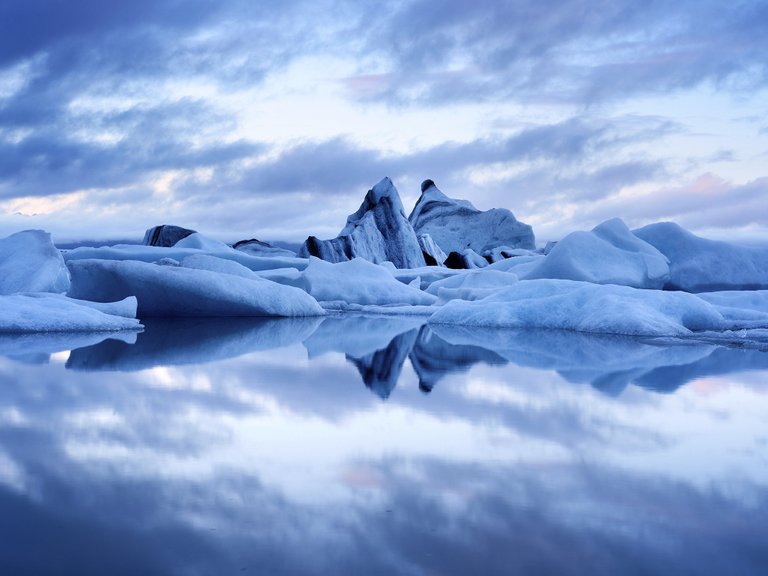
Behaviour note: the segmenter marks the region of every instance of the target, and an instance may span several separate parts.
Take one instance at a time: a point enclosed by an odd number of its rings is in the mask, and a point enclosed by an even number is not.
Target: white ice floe
[[[601,284],[613,284],[652,289],[661,289],[669,279],[669,267],[667,258],[654,247],[632,234],[622,220],[616,218],[602,223],[589,232],[573,232],[554,245],[548,255],[540,261],[538,265],[521,277],[528,279],[538,279],[543,278],[577,280]]]
[[[55,294],[35,293],[37,294],[17,294],[0,296],[0,333],[11,334],[34,332],[71,332],[139,330],[142,325],[133,317],[127,317],[132,306],[135,314],[135,300],[111,304],[97,305],[68,298]]]
[[[301,275],[304,289],[321,303],[329,303],[334,309],[343,309],[353,305],[376,305],[380,306],[397,305],[432,305],[438,298],[397,280],[386,268],[358,258],[345,262],[331,263],[312,257],[307,267]]]
[[[661,222],[633,231],[637,237],[652,245],[668,258],[670,269],[669,287],[690,292],[703,292],[723,290],[751,290],[768,288],[768,249],[740,246],[724,242],[711,240],[699,237],[671,222]]]
[[[188,317],[239,316],[312,316],[325,314],[317,302],[305,292],[299,289],[258,278],[243,278],[232,274],[183,267],[163,266],[136,261],[90,260],[75,260],[68,263],[73,278],[69,296],[97,301],[113,301],[133,294],[138,298],[138,316]]]
[[[0,296],[22,292],[41,292],[64,293],[69,289],[69,273],[60,253],[53,244],[49,233],[39,230],[25,230],[0,240]]]
[[[476,301],[450,301],[430,318],[431,323],[520,328],[540,328],[572,330],[593,333],[660,336],[683,336],[697,330],[722,330],[734,327],[713,305],[692,294],[654,290],[643,290],[624,286],[604,285],[566,280],[544,280],[521,281],[484,299]]]

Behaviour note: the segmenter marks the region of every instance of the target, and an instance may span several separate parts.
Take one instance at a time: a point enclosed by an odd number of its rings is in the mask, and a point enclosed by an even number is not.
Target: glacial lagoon
[[[104,335],[0,336],[0,574],[409,574],[765,574],[768,564],[768,353],[762,349],[596,336],[565,332],[490,330],[425,325],[423,319],[343,315],[312,319],[145,321],[145,332],[106,339]]]

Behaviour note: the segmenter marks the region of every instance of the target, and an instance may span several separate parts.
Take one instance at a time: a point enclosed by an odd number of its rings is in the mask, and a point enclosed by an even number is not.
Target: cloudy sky
[[[619,215],[632,227],[670,219],[709,237],[768,238],[768,5],[765,1],[651,0],[442,0],[355,1],[139,0],[118,3],[95,0],[4,0],[0,6],[0,237],[30,227],[51,230],[55,240],[137,238],[152,224],[177,223],[229,241],[247,238],[300,241],[308,235],[335,236],[368,189],[385,175],[393,179],[409,211],[418,197],[420,181],[431,177],[448,196],[469,199],[479,208],[506,207],[532,226],[541,243]]]

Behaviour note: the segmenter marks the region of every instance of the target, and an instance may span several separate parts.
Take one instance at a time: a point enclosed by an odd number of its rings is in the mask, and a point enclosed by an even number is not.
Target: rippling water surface
[[[345,317],[312,320],[151,322],[139,336],[99,342],[100,336],[0,337],[0,574],[21,574],[766,574],[768,563],[768,352],[703,345],[676,345],[556,332],[512,332],[423,326],[420,319]]]

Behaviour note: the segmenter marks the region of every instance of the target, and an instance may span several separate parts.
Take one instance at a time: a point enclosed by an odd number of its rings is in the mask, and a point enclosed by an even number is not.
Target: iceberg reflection
[[[660,347],[650,342],[562,333],[525,333],[432,329],[413,319],[354,319],[344,316],[311,321],[149,323],[134,345],[106,341],[72,351],[68,364],[27,364],[0,357],[0,569],[10,574],[193,574],[197,573],[318,574],[657,574],[763,574],[768,564],[768,466],[765,461],[768,362],[763,352],[705,346]],[[360,376],[376,395],[361,389]]]

